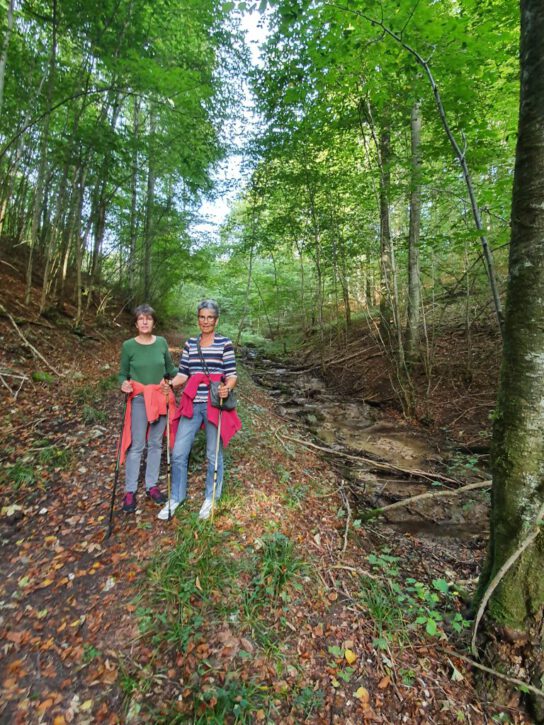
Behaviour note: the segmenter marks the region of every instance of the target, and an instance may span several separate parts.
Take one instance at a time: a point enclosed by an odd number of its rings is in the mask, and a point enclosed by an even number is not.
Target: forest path
[[[439,604],[417,609],[413,591],[400,609],[396,601],[409,573],[424,582],[424,596],[436,594],[431,581],[442,574],[444,563],[417,540],[399,535],[395,541],[378,525],[361,526],[354,518],[337,473],[316,453],[280,437],[301,434],[277,412],[273,400],[241,370],[240,395],[244,428],[228,448],[225,493],[213,525],[197,519],[203,488],[202,446],[197,446],[191,471],[189,498],[170,524],[156,520],[157,508],[140,495],[137,515],[123,517],[117,509],[113,537],[104,541],[114,469],[114,454],[123,405],[114,378],[120,341],[99,338],[53,343],[47,353],[61,370],[63,358],[68,378],[25,385],[16,402],[5,398],[5,442],[1,531],[5,551],[0,564],[0,598],[3,607],[0,721],[8,723],[224,722],[339,723],[449,722],[462,714],[470,723],[486,722],[489,712],[472,687],[470,674],[443,642],[441,650],[415,621],[418,613],[433,618]],[[457,647],[464,640],[450,629],[459,604],[447,594],[447,610],[439,629]],[[512,709],[513,722],[524,722]],[[446,565],[459,571],[459,562]]]

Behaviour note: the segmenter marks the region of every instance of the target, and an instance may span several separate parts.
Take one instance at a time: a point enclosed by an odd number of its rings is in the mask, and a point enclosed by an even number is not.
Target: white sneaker
[[[168,520],[170,513],[170,517],[172,517],[175,511],[179,506],[182,503],[171,498],[160,511],[157,516],[158,519],[163,520]]]
[[[212,498],[206,498],[200,510],[199,515],[199,519],[206,520],[210,517],[211,512],[212,508]]]

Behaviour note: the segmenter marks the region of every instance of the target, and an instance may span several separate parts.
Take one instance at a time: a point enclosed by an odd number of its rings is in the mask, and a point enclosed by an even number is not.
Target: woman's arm
[[[223,365],[225,380],[219,387],[219,393],[221,398],[225,398],[228,397],[229,391],[234,389],[237,383],[236,368],[234,353],[234,348],[231,341],[229,339],[225,344],[223,351]]]
[[[123,344],[121,354],[120,369],[118,377],[121,387],[122,392],[127,393],[132,393],[133,389],[130,380],[130,356],[126,344]]]

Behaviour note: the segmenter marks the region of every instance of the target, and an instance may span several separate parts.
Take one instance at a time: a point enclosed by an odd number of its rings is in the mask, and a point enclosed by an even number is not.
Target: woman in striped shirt
[[[158,514],[159,519],[166,520],[186,498],[189,455],[197,432],[203,425],[206,432],[206,452],[208,465],[206,478],[205,499],[199,514],[200,519],[209,519],[212,507],[213,483],[217,437],[217,427],[208,420],[208,400],[209,386],[208,381],[201,379],[209,375],[221,375],[223,381],[219,388],[220,398],[226,398],[237,382],[234,350],[231,340],[215,332],[220,310],[214,300],[205,300],[198,305],[198,323],[201,333],[198,337],[191,337],[186,341],[181,357],[178,373],[170,383],[174,389],[186,384],[184,395],[190,392],[192,400],[192,417],[181,417],[172,454],[172,488],[171,499]],[[216,500],[220,497],[223,477],[223,447],[220,440],[217,467]],[[191,378],[200,382],[197,386],[190,386]]]

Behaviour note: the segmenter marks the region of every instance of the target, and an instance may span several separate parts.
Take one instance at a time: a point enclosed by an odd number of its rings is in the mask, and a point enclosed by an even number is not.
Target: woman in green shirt
[[[157,385],[176,374],[177,370],[173,363],[165,338],[154,335],[153,330],[156,321],[155,312],[149,305],[144,304],[137,307],[134,312],[135,324],[138,332],[137,336],[124,342],[122,347],[119,380],[124,393],[132,396],[134,392],[133,381],[146,386]],[[147,455],[145,479],[146,493],[151,500],[158,504],[164,503],[166,499],[157,485],[159,473],[163,437],[166,424],[166,416],[161,414],[156,421],[149,422],[144,397],[141,393],[133,396],[131,402],[131,443],[126,456],[125,473],[125,493],[123,503],[123,511],[130,513],[136,511],[136,494],[141,457],[147,442]],[[155,394],[164,395],[158,388]]]

